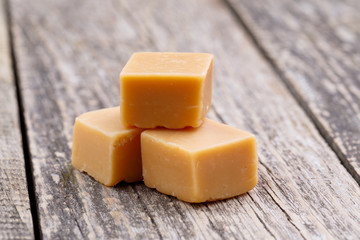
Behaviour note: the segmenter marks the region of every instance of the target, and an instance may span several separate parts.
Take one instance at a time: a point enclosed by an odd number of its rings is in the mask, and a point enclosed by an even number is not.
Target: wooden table
[[[360,239],[360,0],[304,0],[300,1],[282,0],[197,0],[146,1],[134,0],[77,1],[65,0],[0,0],[0,239],[290,239]],[[145,187],[143,183],[126,184],[122,183],[113,188],[106,187],[71,167],[72,128],[76,116],[87,111],[119,105],[119,73],[131,54],[137,51],[184,51],[213,53],[215,57],[212,107],[208,117],[254,133],[257,137],[259,162],[259,182],[255,189],[244,195],[223,201],[200,204],[188,204]]]

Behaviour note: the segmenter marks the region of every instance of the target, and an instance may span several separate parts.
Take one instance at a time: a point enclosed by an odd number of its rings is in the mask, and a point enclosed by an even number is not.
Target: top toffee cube
[[[211,105],[212,89],[213,63],[214,55],[206,53],[183,53],[139,52],[132,55],[120,74],[121,118],[124,125],[142,128],[150,128],[163,127],[171,129],[179,129],[187,127],[198,127],[202,124]]]

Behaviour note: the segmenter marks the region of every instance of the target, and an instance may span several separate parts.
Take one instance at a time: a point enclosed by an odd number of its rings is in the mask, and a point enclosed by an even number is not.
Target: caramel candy
[[[156,52],[152,53],[134,53],[122,71],[120,75],[121,107],[121,115],[123,124],[127,126],[134,126],[142,128],[154,128],[160,126],[172,129],[179,129],[188,126],[197,127],[201,125],[211,105],[213,61],[213,55],[205,53],[163,53]]]
[[[257,164],[256,141],[255,137],[251,134],[217,122],[207,118],[200,128],[188,128],[181,130],[158,129],[146,130],[141,134],[141,146],[143,166],[143,174],[145,185],[151,188],[155,188],[160,192],[177,197],[178,199],[189,202],[202,202],[228,198],[245,193],[255,187],[258,181],[257,172]]]
[[[81,171],[87,172],[91,176],[98,181],[107,186],[113,186],[123,180],[127,182],[133,182],[142,180],[142,173],[140,139],[141,129],[123,127],[120,121],[120,107],[114,107],[90,112],[83,114],[76,118],[74,129],[73,138],[72,165],[76,168]]]

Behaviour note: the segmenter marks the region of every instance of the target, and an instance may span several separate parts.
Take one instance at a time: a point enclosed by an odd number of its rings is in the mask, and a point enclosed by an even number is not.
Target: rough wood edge
[[[19,114],[16,95],[16,87],[14,77],[12,73],[11,61],[9,32],[7,22],[8,11],[6,0],[1,0],[0,3],[0,92],[0,114],[1,118],[0,125],[0,214],[0,239],[32,239],[34,236],[32,218],[30,208],[30,204],[27,185],[25,166],[25,161],[23,153],[21,137]]]

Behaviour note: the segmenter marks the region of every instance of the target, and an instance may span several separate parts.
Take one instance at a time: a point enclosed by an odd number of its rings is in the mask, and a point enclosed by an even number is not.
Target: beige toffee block
[[[72,163],[74,167],[81,171],[86,172],[96,180],[107,186],[111,186],[115,185],[121,181],[133,182],[142,180],[141,152],[140,145],[140,137],[141,129],[131,128],[127,128],[122,125],[120,121],[120,107],[114,107],[90,112],[83,114],[76,118],[73,136],[73,142]]]
[[[154,188],[163,193],[174,196],[182,200],[189,202],[202,202],[228,198],[245,193],[255,187],[258,181],[257,172],[257,166],[258,162],[256,148],[256,138],[251,134],[217,122],[212,120],[206,119],[201,127],[197,128],[188,128],[181,130],[158,129],[146,130],[141,134],[141,146],[143,166],[143,175],[145,184],[149,187]]]
[[[213,64],[213,55],[205,53],[164,53],[155,52],[151,53],[134,53],[120,74],[121,112],[122,122],[128,126],[134,126],[144,128],[154,128],[160,126],[173,129],[179,129],[188,126],[197,127],[201,125],[210,107],[211,102]]]

